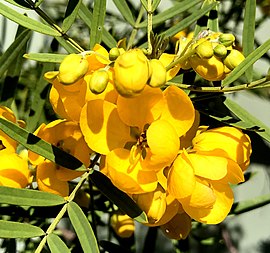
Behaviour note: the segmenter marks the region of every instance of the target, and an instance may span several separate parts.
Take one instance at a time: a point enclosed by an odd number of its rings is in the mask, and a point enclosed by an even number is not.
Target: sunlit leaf
[[[53,233],[52,233],[47,236],[47,241],[49,248],[51,252],[52,253],[68,253],[72,252],[70,250],[62,240],[59,236]]]
[[[60,196],[55,194],[28,189],[21,189],[2,186],[0,186],[0,203],[15,205],[28,206],[54,206],[62,204],[66,203],[64,198]]]
[[[222,86],[226,86],[230,84],[236,80],[251,66],[267,52],[270,48],[270,39],[269,39],[247,56],[244,61],[239,64],[222,82]]]
[[[61,36],[61,34],[57,31],[49,26],[37,21],[22,14],[18,12],[4,4],[0,3],[0,14],[1,14],[11,20],[29,29],[40,33],[45,34],[52,36]]]
[[[90,224],[87,218],[79,206],[74,202],[69,202],[67,207],[68,215],[76,233],[81,244],[82,250],[86,253],[98,253],[99,251],[98,245],[94,234]]]
[[[80,3],[81,5],[82,0],[69,0],[68,3],[67,8],[65,13],[65,17],[63,21],[62,30],[65,32],[67,32],[74,22],[77,16],[79,8],[80,8]]]
[[[247,0],[245,4],[244,21],[242,40],[243,52],[244,56],[248,56],[254,49],[254,41],[255,27],[256,7],[256,0]],[[247,82],[251,82],[252,81],[253,69],[251,65],[245,72],[246,78],[247,78]]]
[[[45,233],[41,228],[25,223],[14,222],[10,221],[0,220],[0,238],[31,238],[40,236],[45,235]]]
[[[84,165],[78,159],[62,150],[51,144],[45,141],[13,123],[2,118],[0,118],[0,129],[12,138],[14,139],[28,149],[38,154],[59,165],[70,169],[74,169],[81,170],[85,171],[86,169]]]
[[[55,37],[55,38],[67,52],[71,54],[72,53],[79,53],[81,52],[78,48],[74,47],[75,46],[71,44],[70,41],[69,41],[62,37]]]
[[[140,222],[147,222],[147,218],[146,215],[136,204],[127,194],[123,192],[113,185],[109,178],[102,174],[101,172],[94,170],[89,176],[91,180],[102,193],[116,205],[123,211],[131,217]]]
[[[44,53],[26,53],[28,54],[24,54],[24,58],[31,60],[42,62],[55,63],[61,63],[63,60],[67,55],[66,54],[62,54]]]
[[[104,28],[104,23],[106,11],[106,0],[95,0],[94,2],[93,17],[91,25],[90,42],[90,49],[92,49],[95,45],[96,44],[100,44],[102,37],[102,31]]]
[[[27,9],[31,9],[31,7],[26,1],[22,0],[5,0],[5,1],[10,3],[11,4],[12,4],[21,8]]]
[[[121,14],[127,22],[133,26],[135,25],[135,21],[131,11],[127,3],[127,1],[123,0],[113,0],[114,3]]]

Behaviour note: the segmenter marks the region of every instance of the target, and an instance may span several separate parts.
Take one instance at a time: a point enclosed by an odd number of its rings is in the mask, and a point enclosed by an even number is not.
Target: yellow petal
[[[187,156],[187,154],[184,150],[184,152],[176,158],[169,172],[168,179],[168,191],[171,195],[177,199],[180,199],[185,198],[191,195],[194,190],[196,182],[196,181],[193,168]]]
[[[123,123],[119,117],[117,110],[116,105],[104,100],[99,99],[97,100],[92,100],[87,102],[83,108],[81,113],[80,124],[81,130],[89,147],[93,150],[97,152],[105,155],[115,148],[123,147],[130,139],[130,130],[128,126]]]
[[[56,177],[56,173],[57,165],[47,160],[45,160],[45,161],[37,166],[36,177],[37,182],[39,190],[56,194],[65,197],[67,197],[69,193],[69,187],[67,182],[59,180]]]
[[[65,181],[69,181],[81,176],[85,172],[79,171],[78,171],[67,169],[63,167],[57,167],[55,174],[55,176],[58,180]]]
[[[146,169],[155,170],[157,171],[165,167],[170,165],[177,156],[180,145],[179,139],[177,134],[175,130],[170,123],[164,120],[157,120],[152,123],[149,127],[146,133],[146,137],[148,146],[147,153],[143,163]]]
[[[190,153],[188,157],[194,169],[195,176],[196,175],[205,178],[211,179],[214,180],[218,180],[223,178],[227,175],[228,159],[227,159],[223,157],[219,157],[208,155],[202,155],[199,153]]]
[[[137,126],[142,131],[145,125],[151,123],[155,120],[159,118],[163,110],[164,105],[164,101],[162,92],[160,89],[152,88],[147,86],[141,94],[135,97],[131,98],[125,98],[119,95],[117,102],[117,108],[119,116],[124,123],[130,126]]]
[[[242,169],[237,163],[229,159],[228,160],[228,166],[227,168],[228,172],[225,178],[224,177],[225,183],[238,184],[245,181]]]
[[[172,54],[163,53],[160,57],[159,59],[163,64],[165,67],[169,65],[175,58],[176,55]],[[176,75],[179,71],[180,69],[180,65],[178,64],[174,66],[174,67],[167,71],[166,80],[167,81],[171,80],[172,78],[176,76]]]
[[[25,188],[30,182],[31,177],[30,176],[30,172],[28,168],[28,164],[26,160],[22,159],[20,156],[15,153],[10,153],[12,154],[6,154],[0,155],[0,184],[4,186],[7,186],[17,188]]]
[[[111,225],[114,230],[116,234],[122,238],[127,238],[131,237],[134,234],[135,228],[134,220],[127,215],[125,214],[120,214],[116,213],[111,216]]]
[[[190,206],[186,203],[182,203],[182,205],[186,213],[192,218],[199,222],[205,223],[208,224],[217,224],[221,222],[225,219],[229,212],[233,203],[233,193],[229,185],[220,183],[219,181],[215,182],[211,182],[213,189],[214,193],[216,197],[216,200],[212,208],[207,209],[199,208],[195,208]]]
[[[182,90],[175,86],[170,86],[163,92],[165,99],[165,104],[164,109],[161,116],[161,119],[168,121],[175,128],[177,133],[179,137],[183,135],[190,129],[193,124],[195,117],[195,111],[192,103],[190,99],[186,93]]]
[[[108,171],[109,177],[113,183],[116,187],[125,192],[131,194],[137,194],[154,191],[157,186],[157,178],[155,172],[142,170],[142,168],[139,161],[137,164],[130,164],[129,155],[130,157],[130,152],[125,149],[120,148],[112,151],[107,155],[106,159],[106,163]]]

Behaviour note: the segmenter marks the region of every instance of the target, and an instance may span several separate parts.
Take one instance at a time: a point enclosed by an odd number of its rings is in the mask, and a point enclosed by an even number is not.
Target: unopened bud
[[[106,88],[109,81],[109,75],[107,71],[105,70],[96,70],[92,75],[89,82],[89,87],[92,93],[97,94],[99,94],[103,92]]]
[[[218,44],[214,49],[214,55],[220,58],[222,58],[226,57],[227,53],[227,48],[222,44]]]
[[[235,36],[232,34],[226,33],[224,33],[220,35],[219,38],[220,43],[221,43],[225,46],[227,47],[233,45],[233,44],[235,40]]]
[[[120,54],[120,52],[118,48],[115,47],[113,48],[109,51],[109,59],[112,61],[116,60],[117,58]]]
[[[156,59],[149,60],[151,71],[152,69],[150,79],[148,82],[149,85],[154,88],[163,86],[166,82],[166,76],[167,74],[166,69],[162,63],[162,62]]]
[[[224,64],[231,70],[232,70],[242,62],[245,58],[243,54],[237,50],[236,49],[232,49],[228,56],[224,59]]]
[[[135,230],[135,225],[133,219],[131,218],[127,215],[117,214],[116,213],[112,215],[111,220],[111,225],[117,235],[122,238],[127,238],[132,236]]]
[[[197,55],[201,58],[208,59],[212,57],[214,52],[213,50],[212,43],[209,41],[207,40],[203,42],[198,45],[195,50],[196,50]]]
[[[88,69],[89,65],[88,61],[81,56],[82,55],[75,54],[71,54],[64,58],[64,59],[60,65],[59,69],[59,73],[58,77],[60,82],[67,85],[75,83],[77,81],[85,75]]]

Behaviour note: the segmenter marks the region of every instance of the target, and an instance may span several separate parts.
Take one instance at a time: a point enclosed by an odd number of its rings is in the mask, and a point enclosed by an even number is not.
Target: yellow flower
[[[114,66],[114,77],[115,87],[119,94],[125,97],[132,97],[140,94],[146,85],[150,75],[149,63],[147,58],[144,54],[141,49],[133,49],[128,51],[127,51],[120,55],[116,60]]]
[[[159,60],[165,67],[169,65],[176,57],[176,55],[172,54],[164,53],[160,56]],[[166,81],[168,81],[172,79],[172,78],[176,76],[180,69],[180,65],[178,64],[174,66],[174,67],[167,71],[166,77]]]
[[[116,213],[112,215],[111,220],[111,225],[113,229],[118,236],[122,238],[127,238],[131,237],[134,233],[135,229],[135,225],[133,219],[129,217],[129,216],[125,214],[120,214]]]
[[[192,103],[187,95],[181,90],[174,86],[170,86],[163,92],[159,89],[152,88],[147,86],[140,95],[132,98],[127,98],[119,96],[116,105],[102,100],[93,100],[88,102],[82,110],[80,122],[81,129],[86,141],[91,149],[99,153],[106,155],[106,170],[108,175],[114,184],[125,192],[132,194],[137,194],[154,191],[157,185],[157,178],[156,173],[165,167],[170,165],[177,156],[180,145],[179,138],[187,132],[192,125],[194,120],[194,109]]]
[[[220,223],[226,217],[229,212],[233,202],[233,194],[231,189],[229,183],[236,184],[244,181],[243,172],[241,168],[245,169],[248,163],[251,152],[251,147],[249,138],[238,129],[231,127],[221,127],[215,129],[200,131],[196,137],[192,140],[192,147],[182,151],[180,155],[176,158],[169,172],[168,179],[168,190],[171,195],[178,199],[186,213],[192,218],[200,222],[211,224]]]
[[[25,188],[31,181],[31,175],[29,170],[27,161],[25,160],[15,153],[3,154],[1,152],[0,157],[0,185],[5,186],[7,186],[17,188]]]

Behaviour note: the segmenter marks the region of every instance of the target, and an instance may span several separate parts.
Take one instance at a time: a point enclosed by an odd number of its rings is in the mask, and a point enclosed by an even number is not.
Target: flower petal
[[[175,86],[170,86],[163,92],[165,99],[165,105],[160,119],[162,119],[168,121],[175,129],[179,137],[183,135],[190,129],[193,124],[195,117],[195,111],[192,103],[190,99],[186,93],[182,90]]]
[[[173,54],[163,53],[160,57],[159,59],[163,64],[165,67],[167,66],[175,59],[176,55]],[[178,64],[174,66],[174,67],[167,71],[167,73],[166,80],[168,81],[172,79],[172,78],[176,76],[176,75],[180,69],[180,65]]]
[[[146,169],[154,170],[158,170],[162,169],[167,166],[171,165],[171,164],[176,157],[178,153],[180,145],[180,141],[174,128],[167,121],[161,120],[157,120],[151,124],[147,130],[146,135],[147,143],[150,149],[147,149],[147,153],[143,163]]]
[[[55,172],[55,176],[58,180],[65,181],[69,181],[81,176],[85,172],[79,171],[78,171],[67,169],[63,167],[57,167],[56,171]]]
[[[159,89],[146,86],[140,95],[130,98],[125,98],[119,95],[117,102],[117,108],[119,116],[124,123],[130,126],[138,127],[142,131],[145,125],[151,123],[155,120],[159,118],[163,110],[164,105],[164,101],[162,91]]]
[[[80,124],[81,130],[89,147],[93,150],[97,152],[105,155],[115,148],[123,147],[131,139],[130,134],[130,130],[128,126],[123,123],[119,117],[117,112],[116,105],[104,100],[99,99],[97,100],[92,100],[87,102],[83,108],[81,113]]]
[[[109,177],[114,185],[124,192],[131,194],[139,194],[147,192],[151,192],[155,190],[157,186],[157,178],[155,172],[151,171],[143,171],[139,161],[135,164],[131,165],[129,159],[130,155],[130,151],[122,148],[111,151],[106,157],[106,161]]]

